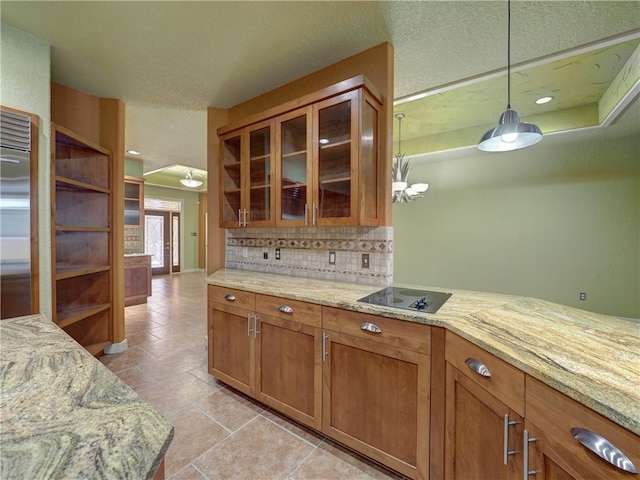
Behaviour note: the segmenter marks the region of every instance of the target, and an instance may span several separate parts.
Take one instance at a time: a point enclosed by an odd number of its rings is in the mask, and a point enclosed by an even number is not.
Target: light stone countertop
[[[358,299],[385,287],[362,285],[222,268],[205,279],[209,284],[309,302],[446,328],[502,359],[535,378],[560,391],[636,434],[640,434],[640,324],[532,298],[446,289],[423,285],[393,284],[399,286],[453,293],[448,301],[434,314],[424,313],[359,303]]]
[[[160,464],[173,437],[173,426],[115,375],[58,327],[41,314],[0,321],[0,476],[3,480],[24,479],[81,478],[136,479],[152,478]]]

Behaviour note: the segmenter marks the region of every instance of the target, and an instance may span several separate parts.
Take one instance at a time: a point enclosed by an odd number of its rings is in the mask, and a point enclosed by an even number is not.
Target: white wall
[[[544,141],[531,148],[503,154],[465,155],[464,151],[454,160],[412,164],[411,180],[431,183],[425,197],[410,204],[395,204],[393,210],[394,242],[394,281],[430,286],[531,296],[596,312],[630,318],[640,318],[640,140],[635,136],[620,139],[556,145]],[[587,292],[587,301],[579,301],[579,292]]]
[[[52,319],[51,252],[50,185],[50,45],[45,41],[6,24],[2,22],[0,29],[0,105],[38,115],[40,119],[38,146],[39,150],[38,169],[39,262],[40,304],[40,312]]]

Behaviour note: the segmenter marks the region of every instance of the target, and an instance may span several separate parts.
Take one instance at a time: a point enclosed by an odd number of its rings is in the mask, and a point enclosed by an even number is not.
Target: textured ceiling
[[[1,20],[51,43],[52,80],[95,95],[122,99],[126,105],[126,148],[140,150],[145,172],[174,164],[206,169],[206,107],[230,107],[387,40],[395,49],[395,97],[399,99],[505,69],[506,61],[506,1],[386,1],[378,2],[356,1],[241,1],[39,2],[1,0]],[[640,4],[635,1],[513,1],[512,6],[512,63],[516,65],[638,29],[640,22]],[[422,119],[406,116],[402,135],[423,136],[425,121],[431,126],[450,121],[427,111]],[[491,98],[477,84],[477,94],[504,107],[505,92],[491,86],[498,98]],[[495,123],[498,115],[491,108],[481,111],[485,117],[472,120],[478,124]],[[581,88],[580,81],[569,85],[573,93]],[[513,105],[523,116],[528,106]],[[486,130],[483,126],[477,130],[477,138]]]

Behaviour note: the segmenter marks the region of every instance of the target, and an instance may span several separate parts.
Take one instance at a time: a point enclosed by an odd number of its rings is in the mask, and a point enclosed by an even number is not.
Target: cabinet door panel
[[[471,478],[486,479],[509,479],[522,478],[522,443],[523,419],[498,400],[447,362],[446,367],[446,413],[445,478],[465,480]],[[509,415],[509,421],[517,422],[508,427],[508,452],[516,452],[508,456],[508,465],[504,465],[504,415]]]
[[[426,478],[428,473],[429,386],[430,364],[429,356],[326,330],[328,355],[323,368],[323,432],[412,478]]]
[[[317,132],[316,158],[314,176],[314,207],[318,225],[328,225],[351,224],[356,217],[356,207],[357,199],[354,195],[354,181],[357,177],[357,160],[358,156],[357,139],[357,120],[358,113],[357,92],[350,92],[315,105]]]
[[[311,201],[312,183],[311,153],[312,149],[311,136],[311,108],[309,107],[280,116],[276,120],[277,161],[276,166],[277,191],[276,208],[278,215],[276,222],[278,226],[304,226],[310,224],[309,210]]]
[[[291,321],[268,316],[261,316],[259,323],[259,333],[257,337],[257,359],[256,390],[259,400],[276,408],[295,419],[317,429],[321,429],[321,329]]]
[[[241,391],[248,394],[252,394],[254,357],[253,338],[252,334],[253,322],[250,313],[238,314],[222,311],[210,306],[208,325],[209,359],[209,373]]]

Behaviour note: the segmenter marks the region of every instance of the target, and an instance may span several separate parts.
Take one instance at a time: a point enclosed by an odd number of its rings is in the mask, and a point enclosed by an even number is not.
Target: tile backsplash
[[[141,228],[125,227],[124,234],[124,250],[125,254],[138,253],[144,253],[143,234],[143,229]]]
[[[371,285],[388,285],[392,284],[393,264],[393,227],[315,227],[293,228],[256,228],[228,229],[226,233],[226,267],[253,271],[348,282]],[[369,268],[362,268],[362,254],[369,254]],[[335,252],[335,264],[330,264],[330,252]],[[279,249],[279,260],[275,253]]]

